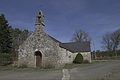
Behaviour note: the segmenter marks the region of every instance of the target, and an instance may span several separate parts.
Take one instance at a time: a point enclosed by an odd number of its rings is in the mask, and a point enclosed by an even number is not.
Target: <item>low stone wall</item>
[[[73,63],[73,61],[78,53],[73,53],[63,48],[59,48],[59,54],[60,52],[59,56],[61,56],[61,59],[59,60],[59,64],[69,64]],[[86,59],[90,64],[91,62],[91,52],[81,52],[81,53],[85,62]]]
[[[86,59],[90,64],[91,62],[91,52],[81,52],[81,53],[85,62]]]
[[[91,52],[80,52],[83,57],[84,62],[86,59],[90,64],[91,62]],[[76,57],[78,53],[72,53],[71,56],[68,56],[72,58],[69,58],[69,61],[72,63],[75,58]]]
[[[60,59],[58,63],[62,65],[67,64],[65,63],[70,63],[72,62],[68,59],[71,57],[69,57],[72,53],[63,48],[59,47],[59,53]]]

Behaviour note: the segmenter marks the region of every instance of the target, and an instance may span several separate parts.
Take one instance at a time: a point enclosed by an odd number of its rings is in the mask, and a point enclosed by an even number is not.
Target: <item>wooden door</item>
[[[42,57],[38,55],[36,57],[36,66],[39,67],[41,66],[42,61]]]
[[[36,60],[36,67],[41,67],[42,61],[42,55],[40,51],[36,51],[38,52],[35,52]]]

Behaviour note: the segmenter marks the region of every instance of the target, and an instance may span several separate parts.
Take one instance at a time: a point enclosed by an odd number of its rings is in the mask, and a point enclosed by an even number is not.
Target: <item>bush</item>
[[[11,54],[7,53],[0,53],[0,65],[4,66],[8,65],[12,63],[12,59]]]
[[[73,63],[80,64],[83,62],[83,56],[79,53],[78,53],[75,58],[73,62]]]

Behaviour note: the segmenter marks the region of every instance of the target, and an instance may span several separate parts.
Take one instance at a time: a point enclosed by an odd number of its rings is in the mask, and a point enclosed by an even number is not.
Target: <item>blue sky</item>
[[[73,33],[77,30],[81,29],[89,33],[89,37],[90,36],[92,40],[92,45],[91,43],[92,49],[94,49],[93,45],[93,41],[94,43],[96,51],[97,49],[101,49],[101,44],[102,36],[107,32],[111,32],[116,30],[120,28],[120,0],[0,0],[0,15],[1,13],[5,14],[6,17],[10,24],[11,25],[14,27],[18,27],[21,29],[29,29],[30,31],[34,31],[35,25],[35,16],[37,11],[42,10],[45,16],[45,31],[49,34],[57,39],[62,42],[69,42],[72,37]]]

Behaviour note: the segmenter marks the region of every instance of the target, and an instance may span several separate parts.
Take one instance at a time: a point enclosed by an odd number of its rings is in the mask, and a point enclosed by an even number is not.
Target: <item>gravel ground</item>
[[[96,63],[84,66],[83,65],[85,64],[82,64],[82,68],[81,66],[71,69],[57,70],[28,70],[30,69],[24,70],[0,70],[0,80],[120,80],[120,60],[117,60],[113,61],[109,61]],[[63,72],[68,72],[66,73],[61,73]],[[65,76],[64,77],[64,78],[61,77]]]
[[[52,71],[53,70],[49,71],[45,70],[47,71],[38,71],[34,70],[36,71],[30,71],[26,70],[24,71],[0,71],[0,80],[61,80],[62,74],[63,73],[59,70],[54,70]]]
[[[70,70],[70,80],[120,80],[120,60],[115,60],[117,61],[111,61],[103,62],[98,64],[94,64],[84,67],[80,68],[79,66],[79,68],[75,68]]]

